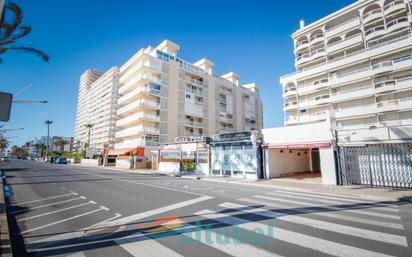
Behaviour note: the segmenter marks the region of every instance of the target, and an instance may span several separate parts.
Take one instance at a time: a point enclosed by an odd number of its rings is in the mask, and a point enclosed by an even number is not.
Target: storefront
[[[134,168],[143,169],[147,168],[147,157],[145,157],[145,148],[127,148],[111,150],[108,151],[107,156],[105,153],[105,161],[106,165],[115,166],[121,168],[129,168],[133,169]]]
[[[260,159],[261,157],[260,144],[256,145],[255,138],[257,137],[250,132],[243,132],[239,133],[234,133],[217,135],[212,138],[210,143],[211,159],[211,170],[210,174],[213,176],[227,176],[243,178],[263,178],[262,168]]]
[[[158,157],[158,165],[157,169],[161,172],[172,173],[191,173],[201,175],[207,175],[209,172],[209,147],[202,141],[195,142],[187,142],[177,143],[160,146]]]

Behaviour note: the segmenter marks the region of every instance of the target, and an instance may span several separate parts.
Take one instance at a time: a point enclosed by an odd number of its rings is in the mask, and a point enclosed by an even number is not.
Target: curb
[[[7,186],[5,188],[4,183],[4,179],[3,172],[1,172],[0,187],[1,185],[0,200],[0,257],[11,257],[13,256],[10,236],[8,219],[7,214],[7,209],[5,201],[5,198],[8,191]]]

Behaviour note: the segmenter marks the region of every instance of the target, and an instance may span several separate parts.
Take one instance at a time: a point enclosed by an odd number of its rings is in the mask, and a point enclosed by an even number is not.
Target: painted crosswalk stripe
[[[349,199],[341,197],[339,197],[331,195],[321,195],[315,194],[311,192],[309,194],[311,198],[319,198],[324,199],[337,200],[338,203],[345,202],[358,203],[369,204],[382,205],[390,207],[398,208],[398,207],[397,203],[379,202],[375,202],[367,200],[361,199]],[[302,196],[308,196],[308,192],[301,192],[289,191],[277,190],[276,193],[269,193],[267,194],[272,194],[281,193],[293,195]]]
[[[310,236],[303,234],[290,231],[280,228],[276,228],[274,233],[265,235],[277,240],[278,240],[305,248],[328,254],[333,256],[348,257],[389,257],[390,255],[380,253],[359,248],[347,245]],[[252,222],[248,220],[231,216],[226,214],[213,212],[208,210],[205,210],[194,214],[205,218],[236,226],[239,228],[252,232],[257,229],[265,231],[269,225],[258,222]]]
[[[395,215],[383,213],[379,213],[375,211],[370,211],[355,209],[343,208],[332,206],[324,206],[324,208],[325,208],[336,211],[340,211],[344,212],[360,214],[368,216],[373,216],[383,218],[398,220],[401,220],[401,217],[399,215]],[[278,197],[273,197],[258,195],[256,195],[252,197],[263,199],[275,201],[284,202],[289,204],[293,204],[307,206],[314,206],[313,204],[306,202],[294,200],[286,199],[282,199]]]
[[[39,199],[28,201],[17,203],[13,203],[13,205],[20,205],[32,203],[43,201],[59,198],[60,198],[68,196],[77,195],[77,193],[71,191],[70,194],[66,194],[50,197]]]
[[[183,257],[183,256],[153,239],[147,237],[139,238],[134,238],[142,234],[137,233],[132,235],[132,237],[124,238],[116,240],[114,241],[121,247],[133,256],[136,257],[166,257],[164,256],[171,257]]]
[[[14,211],[11,212],[11,214],[17,214],[22,212],[26,212],[27,210],[31,210],[38,209],[46,207],[69,202],[83,199],[83,200],[87,199],[86,197],[82,196],[79,197],[70,199],[62,201],[56,202],[51,203],[39,206],[31,207],[26,209]]]
[[[60,212],[72,209],[87,205],[92,204],[94,203],[91,201],[85,203],[73,206],[72,206],[58,210],[45,213],[44,213],[37,215],[25,218],[24,218],[17,220],[18,222],[32,219],[45,216],[48,215]]]
[[[245,212],[255,214],[261,216],[267,217],[302,225],[311,227],[322,230],[329,231],[350,236],[391,244],[396,245],[407,247],[408,246],[407,239],[403,236],[392,234],[375,231],[359,228],[342,225],[324,221],[293,215],[285,216],[285,213],[270,211],[261,208],[257,208],[231,203],[225,203],[218,206],[226,208],[241,209]]]
[[[295,211],[310,214],[338,219],[365,224],[401,230],[404,230],[404,226],[402,224],[389,222],[384,222],[371,219],[356,217],[343,215],[338,212],[320,211],[316,212],[313,208],[302,208],[302,207]],[[284,203],[283,204],[248,198],[241,198],[236,200],[240,201],[255,204],[259,204],[279,208],[290,208],[290,206]]]
[[[275,193],[266,193],[267,195],[278,196],[284,196],[293,198],[306,199],[317,202],[326,203],[324,204],[344,205],[348,205],[348,204],[338,201],[325,199],[321,199],[317,197],[313,197],[312,195],[305,194],[307,195],[294,195],[293,193],[285,192],[279,192]],[[359,201],[357,202],[352,202],[357,205],[356,206],[355,208],[359,207],[362,208],[366,208],[370,209],[379,210],[390,212],[399,212],[398,207],[393,205],[389,206],[382,206],[382,204],[378,203],[373,204],[360,202]]]
[[[35,231],[51,226],[61,223],[84,216],[100,211],[105,210],[101,208],[100,208],[98,209],[84,213],[65,219],[50,223],[49,223],[45,225],[29,229],[26,230],[21,232],[21,234],[26,234],[26,233]]]

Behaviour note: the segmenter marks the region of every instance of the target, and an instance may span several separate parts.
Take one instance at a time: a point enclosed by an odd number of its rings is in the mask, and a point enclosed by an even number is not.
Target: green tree
[[[11,51],[17,51],[35,54],[40,57],[44,61],[49,61],[49,56],[42,51],[30,46],[26,45],[15,45],[16,41],[28,35],[32,31],[32,27],[28,25],[22,25],[23,17],[23,12],[20,7],[16,4],[12,2],[8,2],[4,7],[2,17],[0,17],[0,56],[5,53]],[[0,64],[4,61],[0,58]]]
[[[8,142],[7,139],[1,137],[0,140],[0,156],[2,152],[3,154],[4,148],[5,150],[8,146]]]
[[[85,125],[85,128],[89,129],[88,130],[88,138],[87,147],[90,147],[90,141],[91,133],[91,129],[92,129],[94,125],[90,123],[89,123]]]
[[[58,146],[60,146],[62,156],[64,153],[64,146],[69,143],[68,141],[63,139],[58,139],[60,140],[57,140],[54,144]]]

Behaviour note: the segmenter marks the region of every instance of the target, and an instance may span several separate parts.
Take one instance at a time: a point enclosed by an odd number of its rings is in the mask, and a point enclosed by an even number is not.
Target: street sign
[[[6,122],[9,121],[10,117],[11,108],[13,96],[12,95],[8,93],[0,92],[0,121]]]

